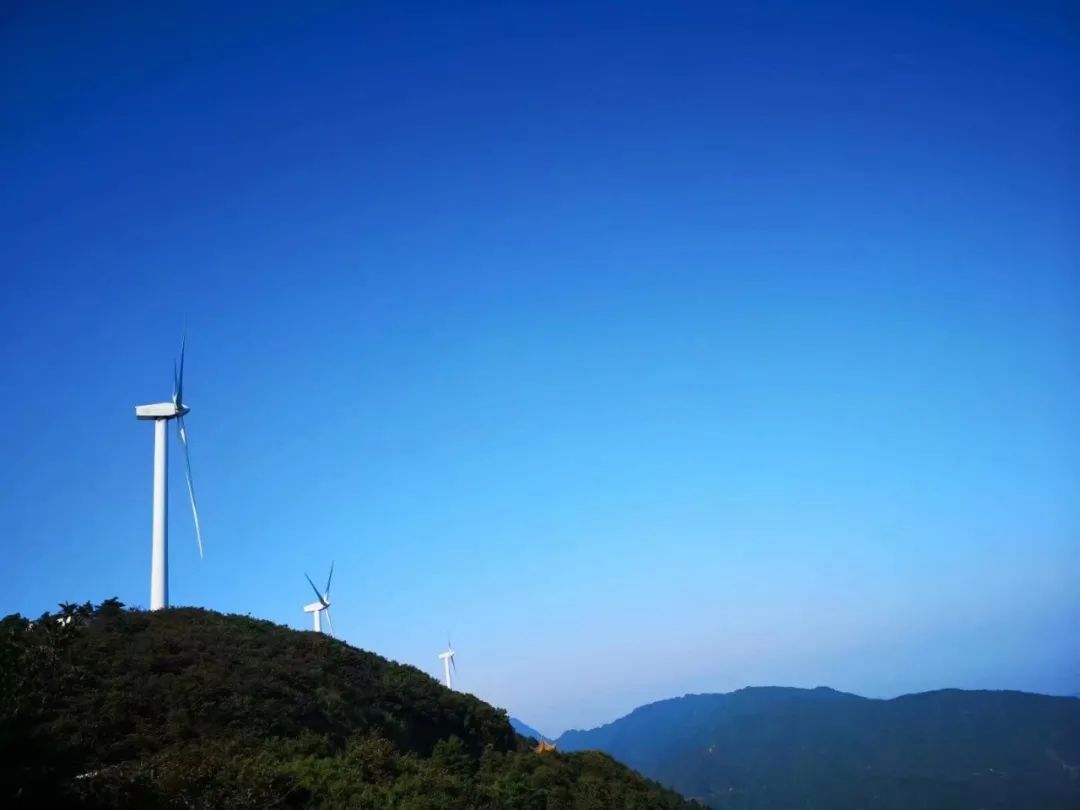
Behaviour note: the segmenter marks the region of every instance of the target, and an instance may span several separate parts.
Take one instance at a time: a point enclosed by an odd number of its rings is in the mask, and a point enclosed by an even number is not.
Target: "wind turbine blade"
[[[179,384],[177,367],[177,363],[174,358],[174,387],[172,397],[173,404],[176,405],[178,402],[178,392]]]
[[[456,674],[456,666],[455,657],[452,653],[449,658],[451,666],[455,674]]]
[[[325,610],[330,633],[331,637],[336,637],[334,632],[332,620],[330,610],[328,606]]]
[[[192,511],[195,531],[201,559],[204,555],[199,519],[193,485],[189,451],[185,424],[182,416],[177,418],[178,433],[184,453],[187,488]]]
[[[318,600],[322,604],[326,604],[324,598],[308,575],[305,572],[305,576],[308,581],[316,595]]]
[[[179,368],[176,381],[175,395],[174,399],[177,404],[182,404],[183,400],[182,394],[183,382],[184,360],[186,341],[186,333],[182,339],[181,351],[179,361]]]
[[[334,564],[332,560],[332,563],[325,590],[325,594],[327,598],[329,597],[330,587],[331,582],[334,569]]]

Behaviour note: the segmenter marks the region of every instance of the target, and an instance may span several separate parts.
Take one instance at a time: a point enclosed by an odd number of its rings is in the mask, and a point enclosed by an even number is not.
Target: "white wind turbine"
[[[304,612],[308,612],[313,613],[314,621],[314,632],[322,632],[321,623],[321,615],[325,610],[331,636],[334,636],[333,626],[330,611],[330,586],[332,578],[334,565],[332,563],[325,590],[321,595],[318,589],[306,573],[305,576],[316,594],[318,601],[307,605],[303,607]]]
[[[437,656],[443,662],[446,687],[452,689],[452,682],[451,669],[456,674],[456,664],[454,660],[455,653],[448,639],[447,649]]]
[[[201,559],[203,554],[200,526],[193,487],[189,452],[184,417],[191,410],[183,401],[183,376],[185,339],[182,343],[178,368],[174,361],[174,389],[171,402],[167,402],[136,406],[135,411],[138,420],[154,420],[155,436],[152,535],[152,558],[150,610],[168,608],[167,483],[167,422],[176,419],[179,439],[184,452],[187,487],[194,523],[195,533]]]

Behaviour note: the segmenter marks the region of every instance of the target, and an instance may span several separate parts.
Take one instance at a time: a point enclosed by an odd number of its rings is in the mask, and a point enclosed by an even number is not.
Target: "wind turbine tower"
[[[193,486],[186,428],[183,417],[191,410],[183,401],[183,378],[185,339],[182,343],[178,367],[174,362],[174,388],[171,402],[166,402],[135,406],[136,419],[153,421],[155,430],[152,536],[151,584],[150,610],[158,610],[168,607],[167,478],[167,425],[170,420],[176,420],[179,439],[184,452],[187,486],[200,558],[204,556],[200,526]]]
[[[325,590],[321,593],[307,574],[305,576],[317,597],[317,601],[304,606],[303,610],[314,615],[314,632],[322,632],[321,615],[325,611],[331,636],[334,636],[333,626],[330,611],[330,588],[334,567],[332,563]]]
[[[452,670],[456,674],[456,664],[454,660],[455,653],[451,645],[448,640],[447,650],[439,654],[438,657],[443,662],[446,687],[452,690]]]

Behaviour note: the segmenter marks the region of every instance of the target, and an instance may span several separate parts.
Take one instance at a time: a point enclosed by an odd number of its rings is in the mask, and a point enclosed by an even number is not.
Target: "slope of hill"
[[[420,670],[391,662],[322,635],[294,631],[262,621],[188,608],[152,613],[126,611],[114,600],[97,608],[67,606],[65,622],[47,615],[32,623],[14,615],[0,621],[0,807],[347,807],[370,808],[687,808],[691,805],[602,754],[533,754],[511,728],[505,713],[471,696],[447,690]]]
[[[725,694],[692,695],[643,706],[617,721],[590,731],[568,731],[557,740],[560,751],[591,749],[604,751],[651,777],[717,809],[824,808],[1073,808],[1080,807],[1080,699],[1011,692],[943,690],[884,700],[868,699],[823,688],[808,690],[764,686]]]
[[[515,732],[523,737],[537,740],[541,740],[541,733],[535,729],[516,718],[511,716],[509,721]]]

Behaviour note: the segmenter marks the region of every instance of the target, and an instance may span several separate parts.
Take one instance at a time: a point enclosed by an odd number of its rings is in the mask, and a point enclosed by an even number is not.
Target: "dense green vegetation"
[[[558,739],[560,750],[600,749],[655,779],[720,810],[762,810],[800,808],[895,808],[1048,809],[1080,808],[1080,699],[1020,693],[948,690],[904,696],[891,700],[872,700],[827,689],[750,688],[728,694],[694,695],[648,705],[613,723],[591,731],[569,731]]]
[[[65,605],[62,616],[46,615],[32,623],[13,615],[0,621],[0,807],[254,808],[279,807],[452,809],[457,808],[567,808],[687,808],[691,805],[600,753],[534,754],[512,730],[504,713],[469,695],[452,692],[415,668],[399,665],[325,636],[294,631],[262,621],[189,608],[152,613],[128,611],[112,600],[98,607]]]

